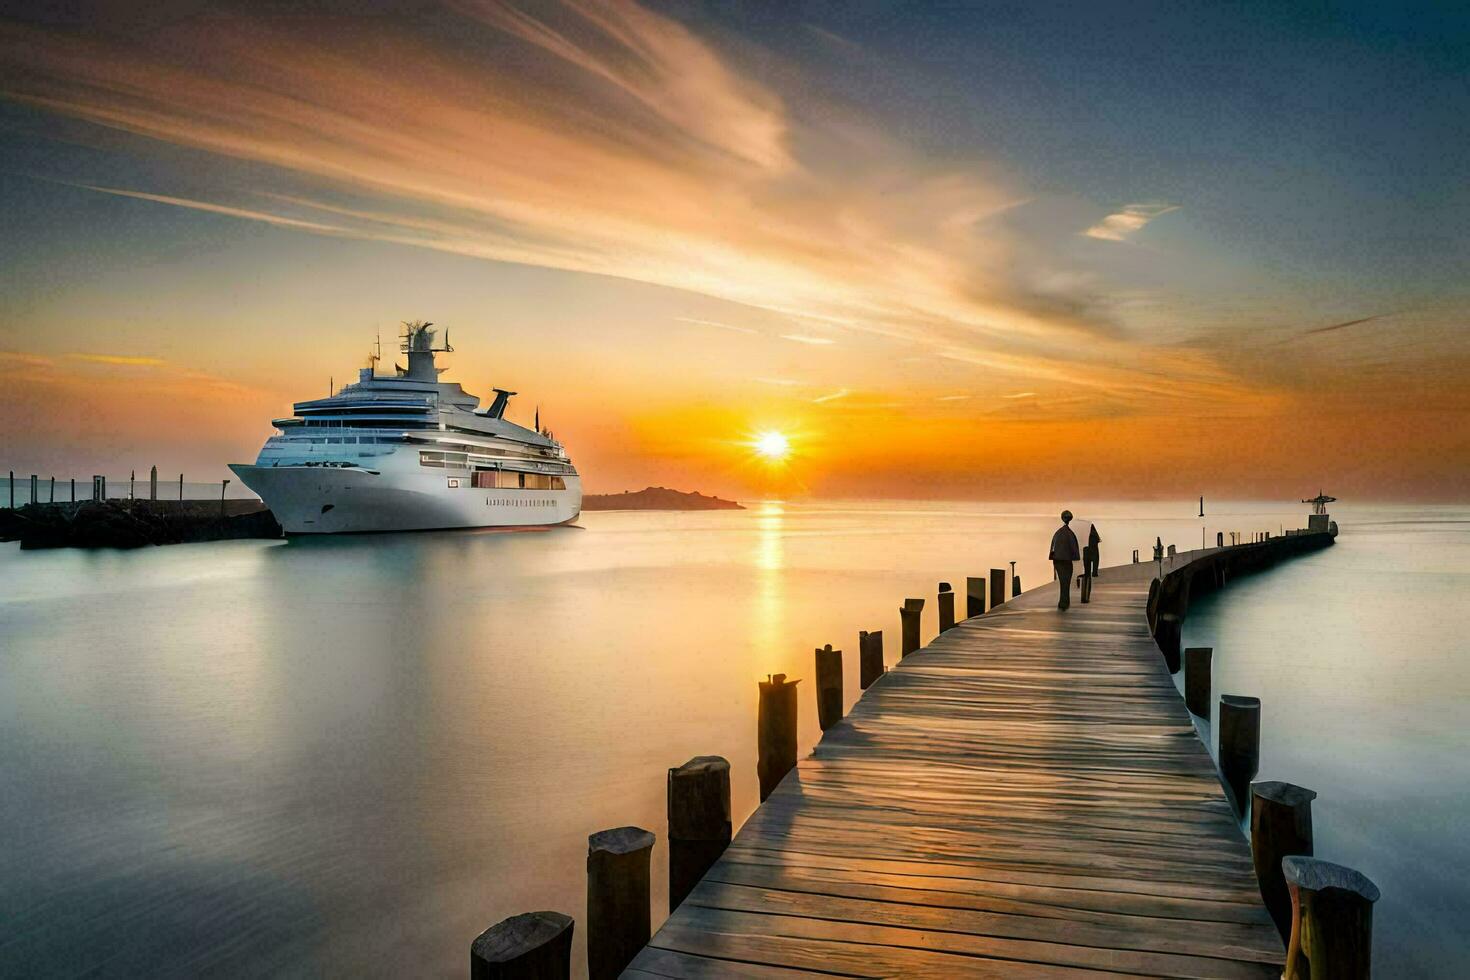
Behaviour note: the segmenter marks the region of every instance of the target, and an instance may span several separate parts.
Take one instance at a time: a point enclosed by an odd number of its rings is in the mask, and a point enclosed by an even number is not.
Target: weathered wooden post
[[[865,690],[878,680],[885,671],[883,652],[883,631],[859,631],[860,687]]]
[[[820,730],[825,731],[841,719],[843,712],[843,678],[842,655],[841,650],[833,650],[829,643],[823,647],[815,650],[816,694]]]
[[[1089,563],[1085,557],[1083,563],[1084,568],[1082,576],[1080,578],[1080,602],[1084,604],[1090,603],[1091,588],[1092,580],[1090,561]]]
[[[1170,544],[1167,548],[1167,556],[1172,559],[1177,556],[1177,550],[1176,545]]]
[[[952,628],[955,624],[955,595],[950,584],[946,582],[939,582],[937,600],[939,623],[939,632],[944,632]]]
[[[1203,648],[1198,647],[1184,649],[1184,682],[1186,706],[1191,713],[1198,717],[1208,719],[1210,708],[1211,682],[1212,648]]]
[[[1292,856],[1282,859],[1282,869],[1292,902],[1292,921],[1284,977],[1288,980],[1310,977],[1314,980],[1367,980],[1371,974],[1372,907],[1380,897],[1379,889],[1369,878],[1352,869],[1308,856]],[[1302,969],[1303,957],[1308,965],[1307,971]]]
[[[650,890],[650,856],[656,835],[641,828],[628,826],[598,832],[589,836],[587,864],[587,949],[589,977],[593,980],[618,977],[651,937]]]
[[[39,504],[38,485],[38,475],[32,474],[30,477],[30,492],[29,503],[34,504]]]
[[[1140,554],[1139,549],[1133,549],[1132,554],[1132,563],[1136,564],[1140,562]]]
[[[721,756],[699,756],[691,759],[680,767],[668,769],[667,800],[669,845],[669,909],[671,913],[679,906],[728,846],[732,835],[729,762]]]
[[[924,599],[914,598],[906,598],[900,610],[901,624],[901,658],[919,649],[920,645],[920,631],[921,613],[924,603]]]
[[[128,498],[129,502],[135,498],[136,470],[130,470],[130,476]]]
[[[76,483],[75,478],[71,478],[70,483],[71,489],[70,496],[70,500],[74,503],[76,499],[75,486]]]
[[[1225,694],[1221,696],[1219,702],[1219,743],[1218,754],[1220,770],[1237,814],[1242,815],[1249,800],[1248,791],[1250,783],[1258,772],[1259,761],[1260,715],[1260,698]]]
[[[1182,618],[1178,613],[1164,610],[1161,598],[1160,607],[1156,615],[1155,632],[1156,641],[1165,660],[1169,674],[1176,674],[1180,669],[1180,645],[1182,633]]]
[[[1006,601],[1005,570],[992,568],[989,573],[989,588],[991,607],[992,612]]]
[[[1012,597],[1019,597],[1022,593],[1022,588],[1020,576],[1013,574],[1012,581]]]
[[[184,498],[184,474],[181,473],[179,477],[179,485],[178,498],[181,503]]]
[[[12,469],[9,473],[8,481],[9,497],[9,509],[15,509],[14,502],[14,472]]]
[[[765,801],[789,771],[795,766],[797,747],[797,681],[786,683],[786,674],[775,674],[759,684],[758,735],[758,772],[761,802]]]
[[[55,503],[55,487],[56,479],[53,475],[50,479],[50,486],[48,498],[49,503]]]
[[[540,911],[509,917],[491,927],[472,942],[470,980],[562,980],[571,976],[571,943],[575,921],[570,917],[554,911]]]
[[[966,612],[967,618],[982,615],[985,611],[985,579],[981,577],[967,577],[966,583],[967,587],[967,595]]]
[[[1254,868],[1262,897],[1283,939],[1288,940],[1291,931],[1292,904],[1281,866],[1283,858],[1293,856],[1311,856],[1314,851],[1311,804],[1317,794],[1312,790],[1286,782],[1264,781],[1252,783],[1251,824],[1250,838]]]
[[[156,501],[158,489],[158,470],[156,465],[152,465],[150,472],[150,484],[149,497],[150,501]]]
[[[1217,531],[1217,547],[1224,547],[1224,531]]]

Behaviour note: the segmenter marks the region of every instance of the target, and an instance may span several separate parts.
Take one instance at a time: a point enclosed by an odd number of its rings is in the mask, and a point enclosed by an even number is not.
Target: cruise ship
[[[430,322],[405,323],[401,351],[408,361],[390,376],[377,372],[378,354],[372,357],[355,382],[325,398],[295,403],[292,416],[273,420],[277,433],[267,440],[254,463],[229,466],[264,501],[288,535],[484,527],[530,527],[567,523],[579,517],[582,497],[580,479],[563,446],[540,426],[539,409],[534,430],[504,419],[513,392],[497,388],[488,408],[456,383],[442,383],[436,354],[450,352],[447,330],[440,346]]]

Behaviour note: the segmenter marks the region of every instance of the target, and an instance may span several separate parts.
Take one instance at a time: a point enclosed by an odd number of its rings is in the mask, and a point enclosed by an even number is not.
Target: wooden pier
[[[1194,977],[1279,977],[1285,955],[1282,940],[1262,901],[1245,837],[1151,632],[1145,613],[1155,562],[1109,567],[1093,583],[1090,602],[1058,613],[1055,584],[1034,590],[942,633],[876,682],[750,818],[718,861],[634,959],[626,977],[775,976],[801,972],[838,976],[1049,977],[1101,974]],[[1164,573],[1212,553],[1212,548],[1163,560]]]

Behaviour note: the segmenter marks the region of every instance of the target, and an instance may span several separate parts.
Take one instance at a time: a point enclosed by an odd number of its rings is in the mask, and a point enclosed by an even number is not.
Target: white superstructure
[[[512,392],[498,388],[488,409],[456,383],[440,383],[435,353],[453,350],[447,343],[436,347],[432,323],[406,323],[402,349],[409,363],[390,376],[378,376],[373,366],[360,370],[359,380],[326,398],[294,404],[294,416],[273,420],[278,433],[267,440],[254,465],[232,464],[230,468],[263,500],[288,534],[337,533],[501,526],[537,526],[567,523],[579,516],[582,496],[580,480],[562,445],[539,427],[528,429],[503,418]]]

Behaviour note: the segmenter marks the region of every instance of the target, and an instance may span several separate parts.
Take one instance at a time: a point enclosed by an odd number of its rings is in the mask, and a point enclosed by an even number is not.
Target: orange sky
[[[774,43],[622,0],[529,6],[465,0],[441,12],[460,38],[391,20],[199,16],[132,31],[0,22],[0,73],[13,127],[39,148],[3,192],[38,218],[4,244],[16,276],[0,295],[0,402],[10,467],[66,475],[159,467],[218,479],[226,462],[252,459],[272,417],[352,376],[376,328],[392,339],[397,320],[427,317],[454,331],[450,378],[483,395],[492,383],[523,392],[512,414],[527,422],[538,402],[596,492],[658,483],[725,494],[935,497],[1243,495],[1464,498],[1470,349],[1462,306],[1450,293],[1401,296],[1344,268],[1313,277],[1280,274],[1183,195],[1147,196],[1035,181],[986,141],[931,150],[936,134],[904,130],[878,108],[821,84],[823,71],[889,71],[885,52],[814,32],[798,56]],[[744,442],[766,428],[791,434],[796,453],[782,469],[756,464]]]

